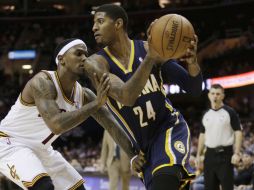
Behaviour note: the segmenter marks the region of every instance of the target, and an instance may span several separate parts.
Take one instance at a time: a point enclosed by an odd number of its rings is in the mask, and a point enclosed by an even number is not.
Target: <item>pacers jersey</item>
[[[172,106],[170,101],[166,97],[163,87],[163,83],[161,75],[161,70],[159,66],[154,66],[145,86],[135,103],[132,107],[122,105],[122,104],[111,98],[109,98],[107,104],[113,114],[124,129],[126,133],[130,136],[131,140],[142,150],[146,152],[155,139],[158,134],[167,129],[163,126],[170,123],[170,122],[175,123],[176,121],[176,116],[174,118],[175,110]],[[143,41],[139,41],[133,40],[131,43],[131,52],[129,64],[127,69],[113,56],[107,47],[97,53],[103,56],[107,61],[109,65],[110,69],[110,73],[115,74],[125,82],[130,79],[137,69],[142,62],[146,55],[146,51],[144,47]]]
[[[21,94],[20,94],[16,102],[11,108],[11,109],[5,118],[1,121],[0,128],[0,136],[6,136],[11,138],[15,138],[15,140],[27,145],[31,147],[31,148],[35,147],[40,148],[48,148],[51,144],[58,136],[53,134],[47,126],[43,119],[40,115],[35,104],[30,104],[23,101]],[[74,102],[70,101],[64,94],[57,72],[53,71],[42,71],[50,77],[54,84],[57,92],[56,102],[61,110],[62,112],[69,111],[73,111],[81,107],[83,103],[83,97],[82,88],[80,84],[76,82],[73,90]]]

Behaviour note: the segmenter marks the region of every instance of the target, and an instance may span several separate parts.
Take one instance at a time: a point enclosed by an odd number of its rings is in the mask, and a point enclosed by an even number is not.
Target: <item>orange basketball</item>
[[[194,37],[195,32],[191,23],[184,17],[180,15],[176,14],[168,14],[159,18],[154,24],[151,29],[151,43],[153,48],[163,57],[169,59],[176,59],[182,57],[185,53],[190,44],[191,40],[195,38]]]

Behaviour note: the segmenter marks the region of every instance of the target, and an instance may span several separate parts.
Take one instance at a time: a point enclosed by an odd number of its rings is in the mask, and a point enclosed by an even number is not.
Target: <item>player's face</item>
[[[115,24],[114,20],[107,16],[105,12],[97,12],[94,17],[94,24],[92,30],[93,30],[95,39],[98,44],[105,46],[109,45],[115,35]]]
[[[224,93],[222,89],[218,88],[211,88],[208,95],[210,101],[216,104],[218,104],[222,103],[222,102],[224,98]]]
[[[65,54],[63,58],[63,62],[64,61],[67,68],[68,69],[72,72],[76,74],[83,74],[84,72],[84,67],[85,61],[87,58],[88,54],[86,46],[85,46],[82,44],[78,45],[77,45],[69,49]]]

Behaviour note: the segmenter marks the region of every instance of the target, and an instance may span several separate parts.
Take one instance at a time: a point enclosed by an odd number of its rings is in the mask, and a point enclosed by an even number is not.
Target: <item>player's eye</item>
[[[98,23],[101,24],[105,21],[102,19],[98,19]]]
[[[76,53],[76,56],[80,57],[81,56],[84,54],[83,52],[79,51]]]

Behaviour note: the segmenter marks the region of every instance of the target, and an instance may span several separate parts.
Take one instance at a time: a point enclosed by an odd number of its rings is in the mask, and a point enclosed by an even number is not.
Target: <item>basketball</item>
[[[180,15],[176,14],[168,14],[159,18],[154,24],[151,29],[151,44],[154,49],[164,58],[171,59],[177,59],[183,56],[185,53],[190,44],[190,43],[192,39],[193,41],[195,32],[193,27],[191,23],[184,17]]]

